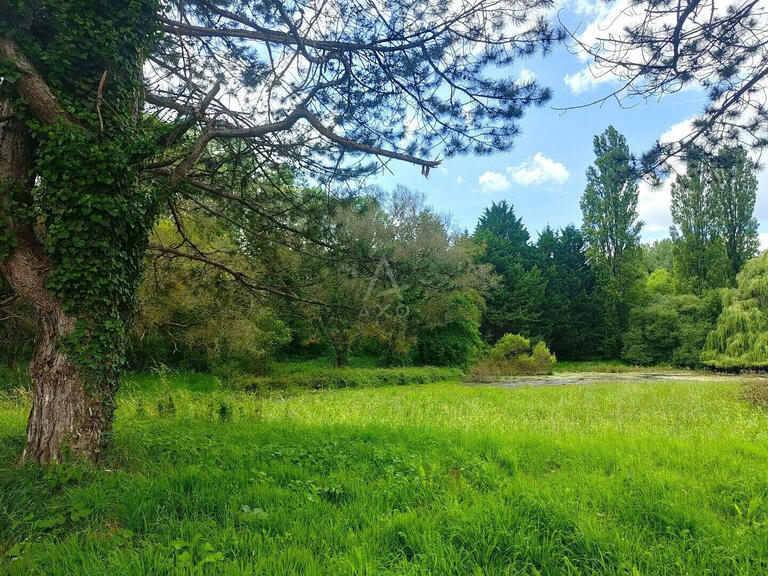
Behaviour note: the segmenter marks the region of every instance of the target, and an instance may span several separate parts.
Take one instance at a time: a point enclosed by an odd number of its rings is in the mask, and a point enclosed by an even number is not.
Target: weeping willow
[[[708,336],[702,355],[703,362],[709,366],[722,369],[759,368],[768,368],[768,253],[748,261],[737,277],[737,287],[725,296],[724,307],[715,328]]]

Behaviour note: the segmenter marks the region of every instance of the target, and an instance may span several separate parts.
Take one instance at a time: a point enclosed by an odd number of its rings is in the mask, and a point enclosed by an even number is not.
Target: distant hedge
[[[406,367],[404,368],[354,368],[324,369],[292,374],[269,376],[242,376],[235,381],[236,387],[244,390],[258,392],[277,390],[306,389],[330,389],[422,384],[439,381],[460,379],[463,374],[458,368],[430,367]]]

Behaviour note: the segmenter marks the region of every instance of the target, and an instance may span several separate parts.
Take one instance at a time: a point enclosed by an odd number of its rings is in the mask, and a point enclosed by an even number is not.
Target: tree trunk
[[[109,430],[110,417],[104,412],[98,391],[88,389],[77,368],[59,344],[60,339],[72,333],[76,319],[64,313],[60,303],[44,285],[48,270],[47,259],[37,247],[21,240],[15,252],[0,264],[0,268],[14,291],[33,306],[36,312],[38,325],[38,349],[30,365],[33,404],[27,426],[27,440],[22,459],[45,464],[61,461],[67,454],[92,460],[98,459],[101,451],[103,435]]]
[[[31,186],[30,175],[33,160],[31,136],[22,123],[12,120],[0,123],[0,222],[5,229],[13,232],[16,246],[8,257],[0,260],[0,271],[16,294],[35,309],[38,325],[38,349],[30,365],[33,402],[27,429],[27,440],[22,459],[46,464],[60,461],[67,453],[93,460],[99,457],[104,433],[109,430],[110,415],[104,413],[101,395],[88,390],[77,368],[59,345],[60,338],[71,334],[75,327],[75,319],[65,314],[59,301],[44,285],[50,268],[50,263],[30,224],[15,220],[9,209],[12,192],[17,195],[16,199],[27,200]],[[7,103],[0,102],[0,117],[13,111]]]

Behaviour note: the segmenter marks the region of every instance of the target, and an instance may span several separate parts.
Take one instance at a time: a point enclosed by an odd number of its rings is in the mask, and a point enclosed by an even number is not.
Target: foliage
[[[768,367],[768,253],[748,261],[737,277],[737,287],[726,294],[723,303],[723,309],[712,332],[708,335],[701,359],[710,367],[724,369],[760,369]]]
[[[545,281],[534,260],[534,250],[529,241],[529,235],[520,218],[516,217],[513,206],[501,201],[486,208],[480,218],[475,230],[474,239],[482,248],[477,260],[480,264],[489,265],[498,277],[498,281],[489,291],[481,330],[487,340],[494,341],[510,331],[531,335],[537,334],[545,297]]]
[[[623,336],[631,324],[630,316],[633,309],[642,305],[645,293],[646,275],[639,248],[634,248],[624,252],[616,263],[616,273],[613,275],[608,259],[598,258],[593,263],[593,268],[596,279],[595,297],[601,305],[599,311],[601,315],[600,325],[602,329],[599,339],[599,357],[610,359],[619,359],[623,345]]]
[[[461,371],[455,368],[423,366],[422,367],[384,368],[354,368],[322,369],[288,374],[258,377],[242,375],[232,383],[235,388],[252,392],[287,391],[369,387],[382,386],[423,384],[433,382],[458,379],[461,375]]]
[[[595,358],[602,351],[601,342],[604,336],[604,324],[603,305],[598,296],[597,277],[587,258],[587,249],[582,232],[570,224],[558,232],[547,227],[541,233],[535,247],[538,266],[546,283],[544,304],[537,332],[547,341],[558,358]]]
[[[433,320],[421,330],[418,337],[419,357],[422,364],[440,366],[455,366],[466,369],[483,344],[479,332],[481,313],[477,301],[470,294],[457,292],[438,299],[432,299],[425,307],[425,315]]]
[[[28,104],[13,90],[21,80],[13,62],[2,88],[4,98],[11,98],[17,113],[32,134],[36,185],[31,195],[19,190],[12,198],[10,210],[17,223],[36,221],[52,268],[45,283],[62,304],[65,313],[78,318],[75,330],[59,343],[66,349],[68,358],[77,362],[90,392],[99,398],[108,416],[118,373],[124,361],[125,341],[141,272],[141,263],[158,198],[149,189],[137,186],[139,165],[155,151],[155,133],[142,125],[135,112],[143,82],[141,63],[155,37],[157,3],[153,0],[131,1],[118,6],[74,0],[67,2],[19,3],[3,9],[2,32],[14,39],[45,80],[64,111],[52,122],[44,123],[29,111]],[[96,95],[95,83],[105,72],[110,78],[99,94],[111,104],[101,107]]]
[[[588,245],[597,281],[597,293],[603,309],[603,356],[616,358],[622,349],[622,334],[627,329],[630,311],[636,303],[645,271],[639,246],[639,236],[642,224],[637,215],[638,192],[638,177],[626,139],[613,126],[609,126],[603,133],[594,137],[595,163],[587,169],[587,185],[580,204],[582,212],[584,237]]]
[[[683,288],[699,294],[708,289],[723,287],[727,283],[730,272],[725,246],[719,234],[717,214],[719,212],[717,195],[712,186],[712,175],[709,164],[698,155],[692,155],[688,160],[686,174],[678,176],[671,190],[671,211],[674,224],[671,230],[674,247],[675,276]]]
[[[670,299],[662,297],[657,297],[649,304],[632,310],[630,321],[630,328],[624,338],[623,360],[632,364],[647,365],[666,363],[671,359],[674,350],[680,345],[679,318],[678,311]]]
[[[658,294],[672,294],[674,291],[674,277],[670,272],[662,268],[653,271],[648,277],[646,283],[646,288],[649,294],[653,295]]]
[[[338,251],[331,263],[316,268],[304,283],[312,287],[306,298],[320,301],[325,306],[309,305],[302,307],[304,317],[309,319],[305,340],[320,340],[326,343],[336,357],[338,365],[344,365],[354,348],[366,342],[376,344],[377,351],[389,365],[402,365],[423,354],[421,362],[465,364],[476,342],[477,311],[482,304],[481,294],[489,282],[486,268],[473,262],[472,246],[450,230],[450,223],[425,206],[423,196],[399,188],[395,193],[340,206],[333,217],[333,241]],[[438,329],[443,331],[452,350],[434,348]],[[297,266],[306,273],[309,268],[301,259]],[[421,348],[419,341],[421,336],[432,341]]]
[[[552,374],[556,359],[543,342],[538,342],[532,346],[530,340],[516,334],[506,334],[492,347],[488,351],[485,357],[480,360],[470,371],[470,378],[475,381],[484,381],[506,376],[521,375]]]
[[[18,240],[13,230],[9,227],[3,227],[0,231],[0,260],[4,259],[11,255],[18,245]]]
[[[147,260],[147,273],[139,292],[139,304],[131,335],[130,366],[134,369],[144,369],[160,364],[205,370],[220,369],[227,365],[250,371],[263,371],[270,356],[289,340],[289,332],[266,302],[256,300],[253,295],[224,272],[187,259],[172,259],[153,253]],[[222,222],[199,215],[184,222],[185,239],[206,253],[219,252],[221,261],[233,268],[247,270],[259,265],[247,257]],[[163,218],[156,224],[152,237],[153,242],[167,246],[179,245],[183,240],[171,218]]]
[[[720,149],[716,158],[712,160],[713,165],[712,186],[715,203],[714,216],[718,230],[722,238],[730,265],[730,275],[733,280],[747,261],[755,255],[759,246],[757,229],[759,224],[754,216],[757,188],[757,180],[754,164],[749,158],[745,149],[737,147]]]
[[[47,285],[62,301],[65,312],[78,318],[76,330],[65,341],[68,354],[85,372],[89,381],[106,393],[114,383],[124,360],[125,341],[142,269],[141,265],[155,208],[155,199],[145,191],[135,189],[134,153],[122,142],[102,144],[78,131],[62,124],[57,132],[52,130],[40,148],[37,171],[42,181],[39,191],[39,209],[46,222],[45,246],[53,267],[47,278]]]
[[[639,244],[639,234],[643,224],[638,219],[637,209],[638,197],[637,174],[634,169],[631,154],[625,137],[618,132],[613,126],[609,126],[603,133],[594,137],[593,145],[596,158],[594,164],[587,169],[587,186],[581,200],[581,207],[583,218],[583,231],[587,242],[596,255],[606,259],[609,263],[612,274],[616,277],[620,259],[625,252],[634,248]]]
[[[622,360],[631,364],[640,365],[667,364],[683,367],[695,367],[700,365],[700,355],[708,333],[714,325],[721,309],[721,299],[718,291],[711,291],[699,297],[692,294],[675,295],[671,289],[673,285],[671,275],[665,270],[659,270],[650,275],[646,284],[647,293],[641,302],[633,308],[630,314],[629,327],[623,338]]]
[[[721,287],[734,281],[736,275],[746,261],[754,255],[758,247],[757,222],[754,216],[757,184],[754,169],[743,148],[722,148],[714,159],[697,151],[689,156],[686,174],[679,176],[672,188],[672,214],[675,225],[672,229],[675,251],[676,276],[683,287],[698,294],[707,289]]]
[[[499,361],[508,361],[516,359],[520,355],[526,354],[531,352],[531,344],[529,340],[517,334],[506,334],[489,350],[488,354],[489,358]]]
[[[673,272],[673,256],[674,244],[671,239],[666,238],[662,240],[656,240],[649,244],[645,244],[641,245],[643,252],[643,257],[648,273],[652,272],[659,269],[664,269],[670,272]]]

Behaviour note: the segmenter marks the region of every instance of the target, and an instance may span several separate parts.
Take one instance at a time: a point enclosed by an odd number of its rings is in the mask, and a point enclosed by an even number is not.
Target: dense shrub
[[[757,408],[768,409],[768,383],[764,380],[756,380],[746,385],[742,391],[742,398]]]
[[[672,295],[673,284],[671,276],[664,270],[658,270],[649,276],[646,286],[645,302],[633,308],[630,314],[629,327],[623,338],[622,359],[626,362],[637,365],[670,364],[683,367],[694,367],[701,364],[700,357],[707,335],[714,325],[721,308],[721,298],[719,292],[712,291],[700,297],[692,294]]]
[[[679,315],[674,302],[671,298],[659,297],[646,306],[638,306],[631,311],[629,324],[630,328],[624,335],[624,345],[621,357],[630,364],[647,365],[669,363],[676,347],[680,344]]]
[[[360,368],[322,369],[295,373],[270,376],[242,376],[231,381],[235,387],[249,391],[260,392],[275,390],[355,388],[395,385],[404,385],[421,384],[446,380],[455,380],[461,377],[462,372],[456,368],[434,367],[422,367],[390,368]]]
[[[531,344],[529,340],[517,334],[505,334],[490,350],[488,354],[490,358],[500,361],[508,361],[513,360],[524,354],[531,352]]]
[[[519,335],[511,334],[506,334],[491,348],[483,359],[470,370],[470,379],[477,381],[483,381],[497,377],[517,375],[532,375],[551,374],[557,360],[542,341],[532,346],[529,340]]]
[[[454,366],[466,368],[482,345],[479,331],[481,314],[477,301],[468,293],[454,293],[443,299],[445,306],[424,306],[433,318],[437,318],[419,333],[418,341],[420,360],[423,364],[439,366]]]

